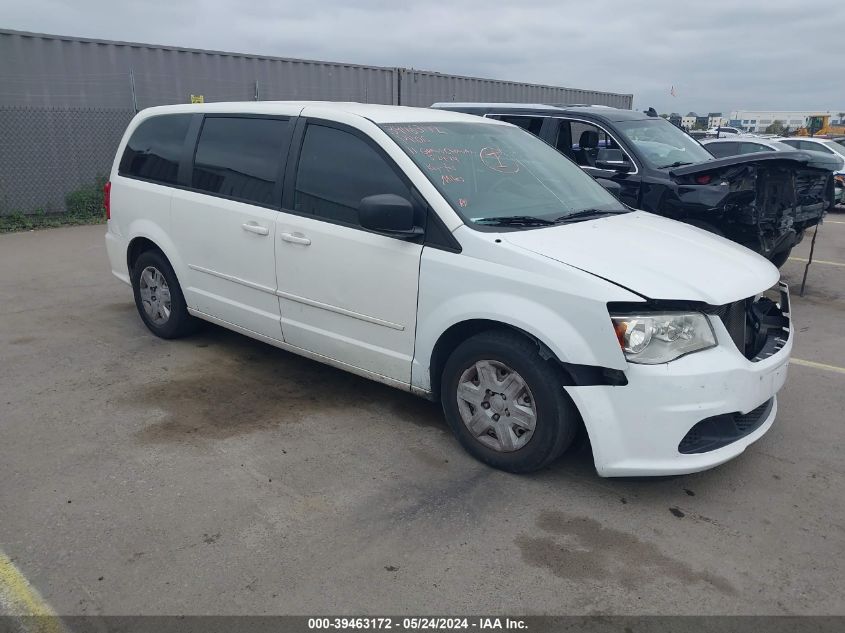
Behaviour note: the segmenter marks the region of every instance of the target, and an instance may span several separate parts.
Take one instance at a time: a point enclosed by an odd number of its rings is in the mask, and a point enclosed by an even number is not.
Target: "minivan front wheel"
[[[581,423],[577,410],[563,388],[563,379],[560,369],[542,358],[534,342],[514,332],[488,331],[474,336],[458,346],[447,361],[442,377],[441,397],[445,415],[453,432],[466,450],[478,459],[496,468],[515,473],[530,472],[544,467],[559,457],[572,442]]]
[[[140,316],[150,331],[157,336],[167,339],[182,337],[195,331],[198,321],[188,313],[187,306],[176,276],[168,260],[158,251],[146,251],[140,255],[133,266],[132,275],[132,283],[136,306]]]

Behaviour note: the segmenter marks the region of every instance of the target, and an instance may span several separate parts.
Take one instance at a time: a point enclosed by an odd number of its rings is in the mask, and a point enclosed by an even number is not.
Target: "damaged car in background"
[[[601,106],[570,106],[448,102],[433,104],[434,108],[464,112],[501,120],[519,126],[546,141],[579,165],[629,206],[685,222],[735,241],[766,257],[780,267],[787,260],[792,248],[802,240],[806,230],[819,223],[834,201],[833,173],[837,168],[835,158],[808,152],[763,152],[717,159],[696,140],[664,119],[644,113]]]

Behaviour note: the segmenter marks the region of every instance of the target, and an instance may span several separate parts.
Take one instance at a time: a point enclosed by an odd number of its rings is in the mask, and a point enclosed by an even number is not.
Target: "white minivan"
[[[661,475],[699,471],[734,458],[769,429],[776,415],[776,394],[785,382],[793,338],[788,292],[773,265],[753,252],[698,228],[628,208],[573,163],[530,133],[505,123],[447,111],[349,103],[250,102],[154,107],[137,114],[123,136],[106,190],[108,221],[106,244],[113,274],[132,286],[140,318],[157,337],[173,338],[189,334],[202,318],[270,344],[440,402],[450,426],[465,450],[489,465],[512,472],[536,471],[561,455],[582,427],[589,437],[598,473],[604,476]]]

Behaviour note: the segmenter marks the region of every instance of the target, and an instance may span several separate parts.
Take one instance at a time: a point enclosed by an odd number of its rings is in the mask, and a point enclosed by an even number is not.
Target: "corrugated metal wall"
[[[633,95],[593,91],[560,87],[460,76],[408,69],[396,69],[400,77],[400,97],[402,105],[425,107],[439,101],[480,102],[492,102],[588,104],[603,105],[626,109],[632,109]]]
[[[191,94],[202,94],[206,101],[251,100],[257,97],[261,100],[317,100],[350,101],[421,106],[426,107],[437,101],[474,101],[548,103],[589,103],[632,108],[632,95],[593,91],[451,75],[425,71],[272,57],[0,30],[0,106],[133,108],[132,83],[139,109],[153,105],[188,102]]]
[[[632,95],[600,92],[442,74],[417,70],[324,62],[20,32],[0,29],[0,214],[46,210],[63,211],[66,193],[108,172],[123,129],[136,110],[155,105],[189,102],[191,95],[202,95],[206,101],[285,100],[326,100],[426,106],[439,101],[469,101],[547,103],[592,103],[631,109]]]
[[[326,62],[299,60],[138,44],[15,32],[0,30],[0,106],[133,108],[133,84],[138,108],[164,104],[189,102],[191,95],[203,95],[206,101],[239,101],[256,99],[256,87],[261,100],[314,100],[355,101],[392,104],[397,102],[395,69]]]

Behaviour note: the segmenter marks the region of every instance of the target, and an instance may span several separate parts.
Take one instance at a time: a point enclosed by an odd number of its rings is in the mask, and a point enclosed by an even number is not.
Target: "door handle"
[[[267,236],[269,233],[269,228],[259,225],[253,222],[243,223],[242,226],[243,230],[259,235],[263,236]]]
[[[287,242],[303,245],[307,246],[311,244],[311,240],[305,236],[289,233],[281,233],[281,239]]]

